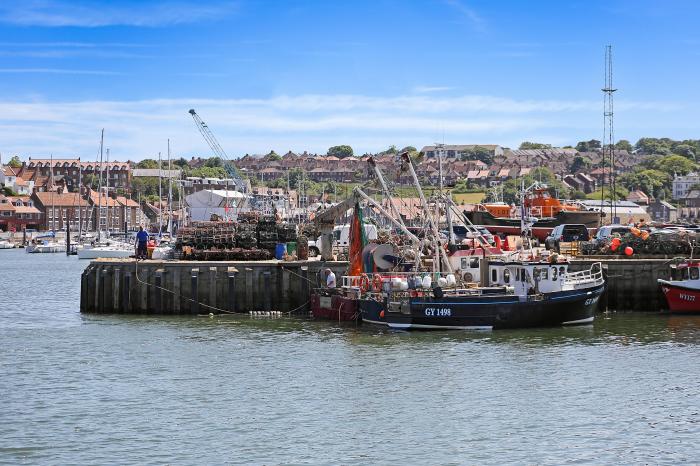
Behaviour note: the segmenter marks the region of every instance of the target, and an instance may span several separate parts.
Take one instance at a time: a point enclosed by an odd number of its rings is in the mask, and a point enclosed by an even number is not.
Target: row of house
[[[145,221],[140,205],[136,202],[123,196],[109,195],[90,190],[83,193],[59,190],[49,192],[37,191],[30,195],[12,196],[0,195],[0,231],[20,231],[24,229],[51,230],[64,230],[70,227],[74,232],[80,229],[110,231],[134,230]]]

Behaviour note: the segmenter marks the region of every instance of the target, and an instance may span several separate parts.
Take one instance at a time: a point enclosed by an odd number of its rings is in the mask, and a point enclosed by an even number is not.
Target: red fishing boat
[[[671,280],[657,279],[665,296],[671,313],[681,313],[685,314],[694,313],[700,313],[700,261],[696,260],[688,260],[671,266]]]

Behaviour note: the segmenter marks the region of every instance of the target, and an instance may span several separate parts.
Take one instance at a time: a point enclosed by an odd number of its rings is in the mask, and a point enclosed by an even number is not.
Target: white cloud
[[[476,30],[481,31],[485,30],[486,22],[475,10],[459,0],[444,0],[447,5],[448,5],[461,14],[461,16],[469,22]]]
[[[445,92],[451,90],[455,88],[444,86],[417,86],[413,88],[413,92],[418,93],[424,93]]]
[[[78,155],[91,161],[96,155],[100,128],[105,128],[107,145],[115,158],[138,160],[164,151],[166,139],[171,138],[175,154],[187,156],[210,153],[187,111],[193,107],[209,125],[231,157],[249,153],[294,150],[324,151],[331,145],[348,143],[359,153],[380,150],[391,144],[419,146],[441,140],[457,143],[496,143],[506,146],[514,146],[537,135],[546,136],[545,142],[576,141],[596,137],[600,131],[601,105],[599,101],[520,100],[490,96],[469,95],[446,98],[435,96],[418,96],[374,97],[362,95],[289,95],[260,99],[161,99],[130,101],[84,101],[80,102],[12,101],[0,102],[0,152],[7,154],[19,153],[22,157],[47,155],[64,156]],[[685,108],[670,103],[617,101],[615,106],[619,116],[634,121],[634,128],[654,124],[655,129],[673,138],[676,134],[664,129],[678,127],[678,119],[658,118],[660,111],[672,116]],[[639,136],[623,126],[618,127],[618,134],[629,139]],[[688,128],[687,124],[672,131],[681,131]]]
[[[133,0],[116,4],[93,0],[66,1],[62,0],[25,0],[17,2],[13,1],[4,2],[0,7],[0,22],[24,26],[61,27],[97,27],[121,25],[129,26],[152,27],[196,22],[217,19],[230,14],[236,9],[236,4],[229,1],[212,1],[204,2],[189,0],[137,1]]]

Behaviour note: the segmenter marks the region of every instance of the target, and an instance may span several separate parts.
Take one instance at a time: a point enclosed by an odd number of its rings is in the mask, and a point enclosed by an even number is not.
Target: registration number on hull
[[[424,312],[425,316],[436,317],[450,317],[452,312],[450,308],[425,308]]]

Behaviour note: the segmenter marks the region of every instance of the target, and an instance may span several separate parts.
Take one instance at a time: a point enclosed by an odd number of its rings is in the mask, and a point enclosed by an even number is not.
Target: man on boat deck
[[[136,254],[136,259],[147,259],[147,244],[149,237],[148,233],[144,230],[142,226],[139,226],[139,230],[136,236],[137,249]]]
[[[336,286],[336,277],[332,270],[329,268],[325,269],[326,275],[326,284],[328,288],[335,288]]]

